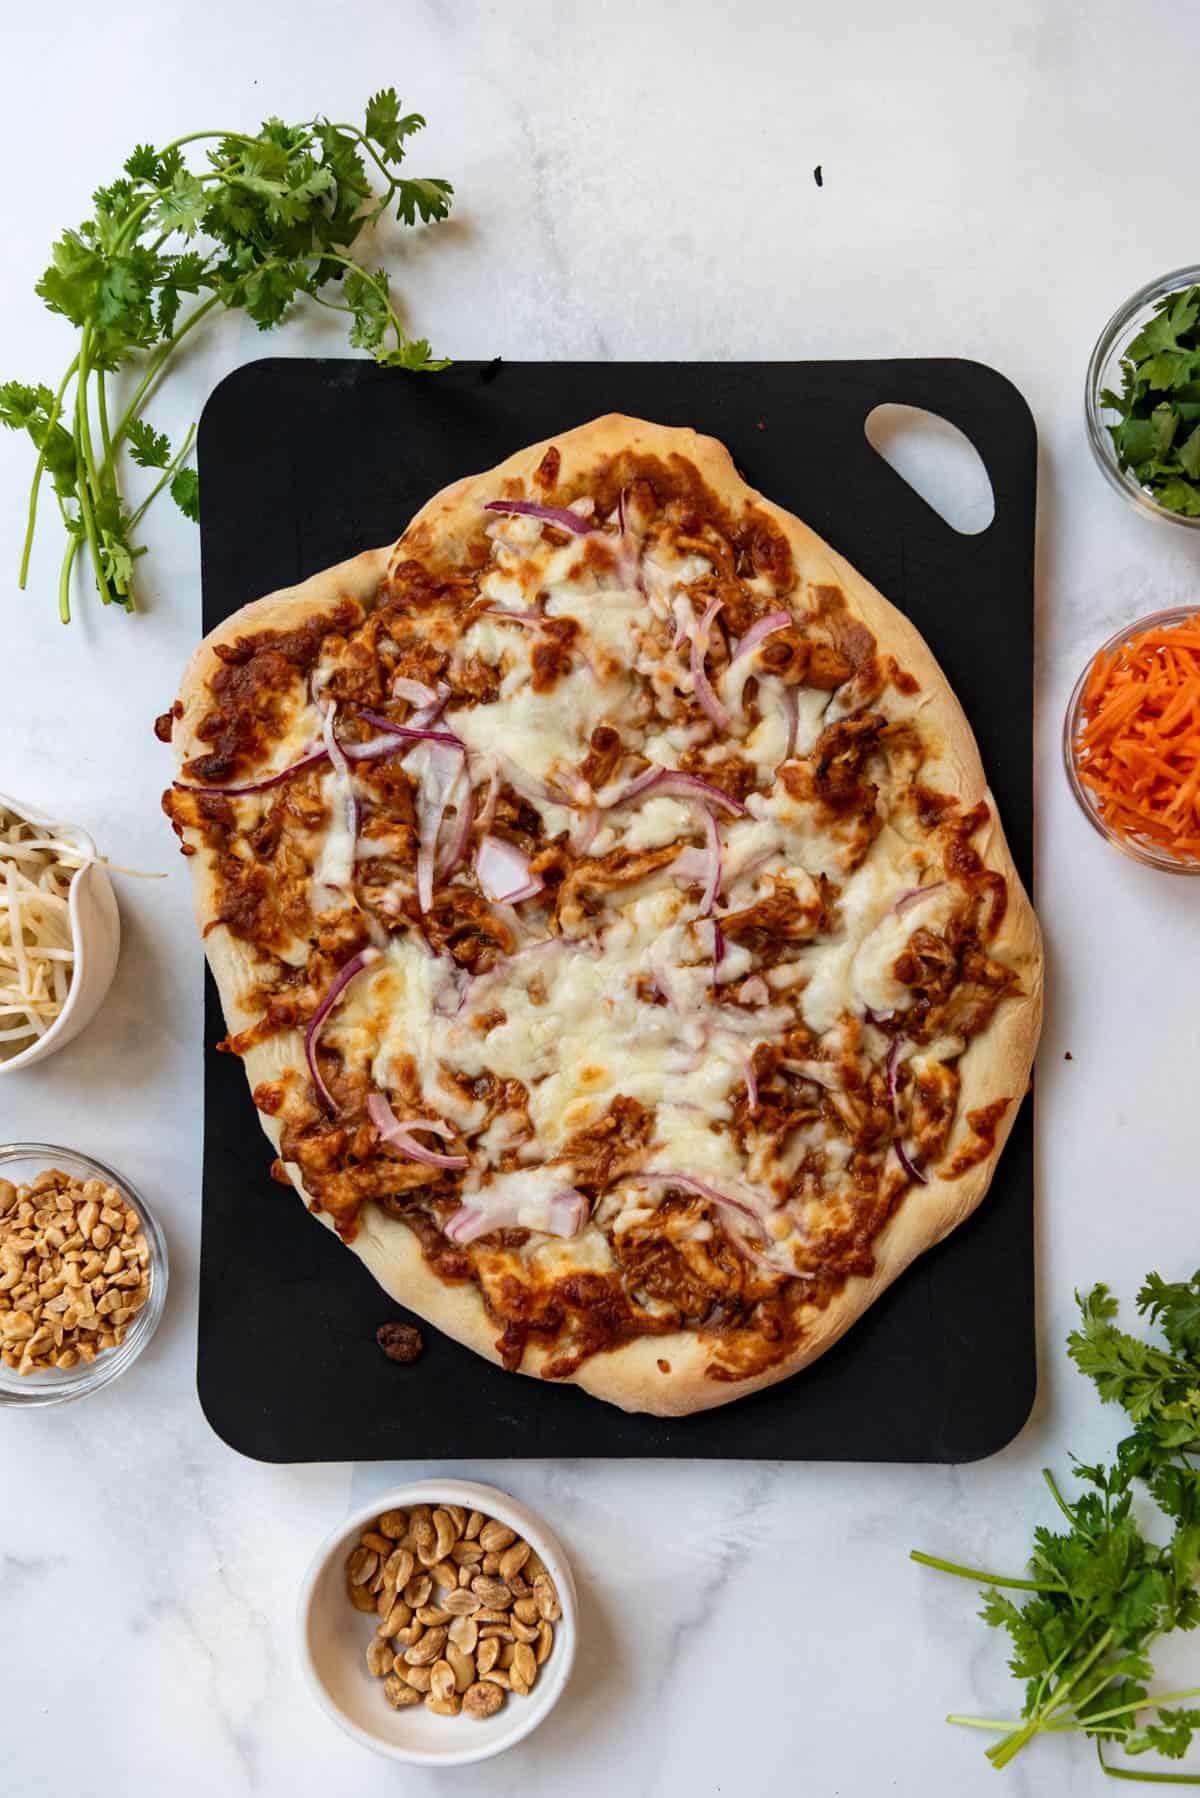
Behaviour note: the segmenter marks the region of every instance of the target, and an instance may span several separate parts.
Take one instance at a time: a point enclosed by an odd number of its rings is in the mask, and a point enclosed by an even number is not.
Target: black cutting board
[[[983,365],[960,360],[797,363],[464,363],[436,376],[409,377],[362,361],[265,359],[236,371],[211,396],[199,427],[205,631],[245,602],[397,535],[418,506],[446,482],[495,464],[520,447],[611,410],[696,428],[724,440],[749,481],[809,522],[914,620],[932,645],[972,720],[1019,868],[1031,879],[1033,608],[1036,437],[1028,406],[1008,381]],[[961,1462],[999,1450],[1025,1422],[1035,1393],[1032,1116],[1025,1104],[981,1211],[902,1278],[811,1371],[725,1408],[677,1421],[626,1415],[575,1390],[506,1374],[425,1326],[426,1354],[410,1368],[388,1363],[373,1340],[378,1323],[402,1315],[353,1256],[267,1176],[270,1157],[238,1060],[212,1051],[224,1028],[210,979],[206,1003],[205,1134],[198,1382],[204,1413],[225,1442],[264,1461],[553,1456],[668,1456]],[[863,420],[884,401],[926,408],[956,423],[978,447],[995,490],[995,519],[983,533],[964,537],[944,522],[866,443]]]

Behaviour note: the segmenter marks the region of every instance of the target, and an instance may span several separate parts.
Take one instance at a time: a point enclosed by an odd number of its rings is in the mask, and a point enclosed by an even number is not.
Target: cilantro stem
[[[359,128],[345,124],[337,124],[333,129],[345,132],[357,140],[375,163],[388,184],[388,192],[377,208],[377,215],[381,215],[386,208],[396,190],[397,184],[396,179],[381,159],[374,147]]]
[[[214,293],[194,310],[177,330],[157,350],[124,413],[112,434],[112,449],[116,449],[123,440],[130,424],[137,415],[151,387],[172,352],[182,339],[220,300],[220,294]]]
[[[77,447],[82,453],[83,466],[78,486],[80,509],[98,589],[103,603],[110,604],[114,596],[105,573],[92,505],[92,494],[100,491],[95,468],[87,405],[88,352],[91,340],[92,328],[90,321],[83,328],[75,401],[76,437]]]
[[[1192,1688],[1142,1699],[1080,1718],[1076,1706],[1076,1716],[1071,1719],[1059,1719],[1045,1724],[1046,1731],[1090,1731],[1098,1724],[1118,1716],[1149,1710],[1157,1710],[1168,1705],[1200,1697],[1200,1688]]]
[[[67,544],[60,570],[58,593],[60,621],[65,624],[69,624],[71,619],[70,608],[70,582],[74,560],[79,546],[80,538],[74,531],[68,534]]]
[[[1046,1582],[1012,1577],[998,1576],[988,1572],[968,1567],[935,1557],[918,1550],[910,1550],[910,1559],[923,1565],[971,1580],[982,1585],[1025,1590],[1063,1592],[1068,1589],[1060,1582]]]
[[[1056,1504],[1073,1528],[1086,1538],[1090,1543],[1095,1539],[1080,1526],[1075,1512],[1062,1495],[1050,1468],[1042,1468],[1042,1476]]]
[[[1189,1785],[1200,1785],[1200,1774],[1155,1772],[1151,1771],[1142,1772],[1114,1767],[1105,1761],[1101,1741],[1097,1739],[1097,1756],[1101,1767],[1107,1776],[1115,1779],[1143,1783],[1163,1783]]]
[[[78,366],[79,358],[76,354],[63,377],[55,396],[47,424],[46,436],[38,455],[31,487],[27,528],[20,565],[18,585],[20,591],[25,591],[35,530],[41,479],[45,466],[46,446],[61,414],[62,400],[67,386]]]
[[[104,470],[107,471],[111,462],[111,444],[109,428],[105,376],[105,371],[101,367],[96,372],[97,407],[104,458]]]
[[[1015,1720],[986,1719],[963,1714],[950,1714],[944,1719],[948,1724],[1004,1732],[1009,1732],[1022,1726]]]
[[[196,432],[196,426],[194,422],[189,428],[179,451],[162,474],[161,478],[142,502],[129,520],[130,531],[137,526],[151,503],[174,476],[190,451]]]

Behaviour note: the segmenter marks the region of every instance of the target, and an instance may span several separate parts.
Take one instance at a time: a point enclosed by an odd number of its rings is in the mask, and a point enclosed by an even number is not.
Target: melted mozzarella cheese
[[[799,1015],[835,1057],[845,1018],[902,1011],[912,1000],[893,970],[915,928],[943,929],[956,906],[955,888],[936,889],[897,912],[895,903],[922,879],[909,844],[885,824],[858,868],[861,827],[841,824],[815,802],[795,799],[776,776],[794,729],[794,754],[806,757],[849,696],[806,687],[788,689],[750,656],[728,665],[714,681],[733,719],[720,741],[706,719],[637,728],[644,680],[669,716],[691,687],[687,647],[669,649],[679,620],[694,622],[701,605],[685,588],[713,572],[708,559],[655,538],[642,557],[643,592],[634,590],[615,535],[610,558],[589,554],[585,540],[550,543],[537,517],[498,514],[488,527],[494,552],[479,589],[496,609],[576,621],[569,668],[544,692],[534,689],[531,655],[540,633],[515,621],[481,615],[459,636],[439,620],[454,672],[477,657],[500,675],[497,698],[476,704],[451,701],[444,717],[466,746],[477,790],[492,764],[537,808],[550,838],[568,831],[579,814],[538,791],[577,772],[598,724],[618,726],[627,751],[671,769],[696,748],[713,765],[735,750],[755,771],[746,818],[718,817],[723,867],[718,917],[771,896],[785,882],[817,911],[821,875],[835,883],[828,930],[765,972],[772,1002],[751,1008],[724,1003],[713,979],[714,921],[697,917],[696,882],[677,881],[667,866],[602,896],[578,941],[532,942],[459,990],[463,975],[412,935],[392,938],[384,956],[349,987],[325,1026],[326,1039],[385,1092],[410,1091],[415,1071],[424,1104],[473,1138],[466,1192],[491,1184],[494,1170],[528,1183],[527,1221],[535,1229],[548,1197],[575,1177],[565,1154],[569,1138],[601,1120],[619,1094],[638,1100],[654,1114],[646,1166],[730,1191],[791,1178],[819,1150],[822,1198],[764,1211],[763,1233],[781,1240],[848,1188],[852,1144],[821,1119],[792,1132],[785,1144],[756,1144],[751,1120],[746,1154],[729,1126],[756,1047],[778,1041]],[[605,811],[590,854],[635,853],[699,839],[697,806],[654,792]],[[353,841],[346,820],[347,783],[331,771],[322,783],[330,820],[313,873],[326,888],[349,886]],[[524,1256],[547,1273],[612,1265],[608,1241],[595,1230],[568,1243],[540,1235]],[[600,1217],[624,1230],[651,1218],[664,1189],[630,1180],[604,1198]],[[471,1088],[484,1074],[525,1088],[528,1122],[518,1108],[496,1114]],[[320,737],[320,718],[313,706],[299,707],[275,763],[284,766]],[[759,965],[750,948],[726,938],[719,976],[730,987]],[[536,898],[504,917],[537,939],[544,918]],[[758,678],[757,723],[743,718],[744,688],[752,673]],[[629,776],[618,772],[598,803],[610,807]]]
[[[587,666],[574,667],[543,692],[532,687],[529,666],[521,661],[504,676],[497,699],[489,704],[454,708],[447,713],[447,722],[473,752],[481,755],[498,750],[518,767],[542,782],[555,768],[580,758],[595,726],[620,713],[627,687],[624,680],[599,681]]]

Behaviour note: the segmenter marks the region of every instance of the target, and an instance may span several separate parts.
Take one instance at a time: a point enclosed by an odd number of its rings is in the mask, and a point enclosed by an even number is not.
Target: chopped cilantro
[[[1120,469],[1134,477],[1160,507],[1188,516],[1200,516],[1200,287],[1193,286],[1164,297],[1148,322],[1129,343],[1120,361],[1121,391],[1103,390],[1101,405],[1118,415],[1118,422],[1107,425]]]

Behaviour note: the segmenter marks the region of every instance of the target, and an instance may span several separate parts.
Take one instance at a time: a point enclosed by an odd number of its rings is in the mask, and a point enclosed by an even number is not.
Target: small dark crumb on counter
[[[766,420],[761,418],[756,421],[756,428],[761,431],[766,430]]]
[[[1071,1052],[1067,1051],[1064,1055],[1064,1060],[1069,1061],[1073,1061],[1073,1056]]]
[[[480,371],[480,379],[482,383],[487,384],[494,380],[501,371],[502,363],[502,358],[498,355]]]
[[[671,1367],[669,1361],[659,1357],[657,1364],[659,1371],[665,1375],[670,1373]]]
[[[822,165],[817,165],[813,171],[814,181],[819,188],[823,186],[823,180]]]
[[[395,1362],[404,1363],[414,1363],[424,1351],[423,1337],[416,1327],[399,1322],[389,1322],[379,1326],[376,1332],[376,1340],[386,1356]]]

